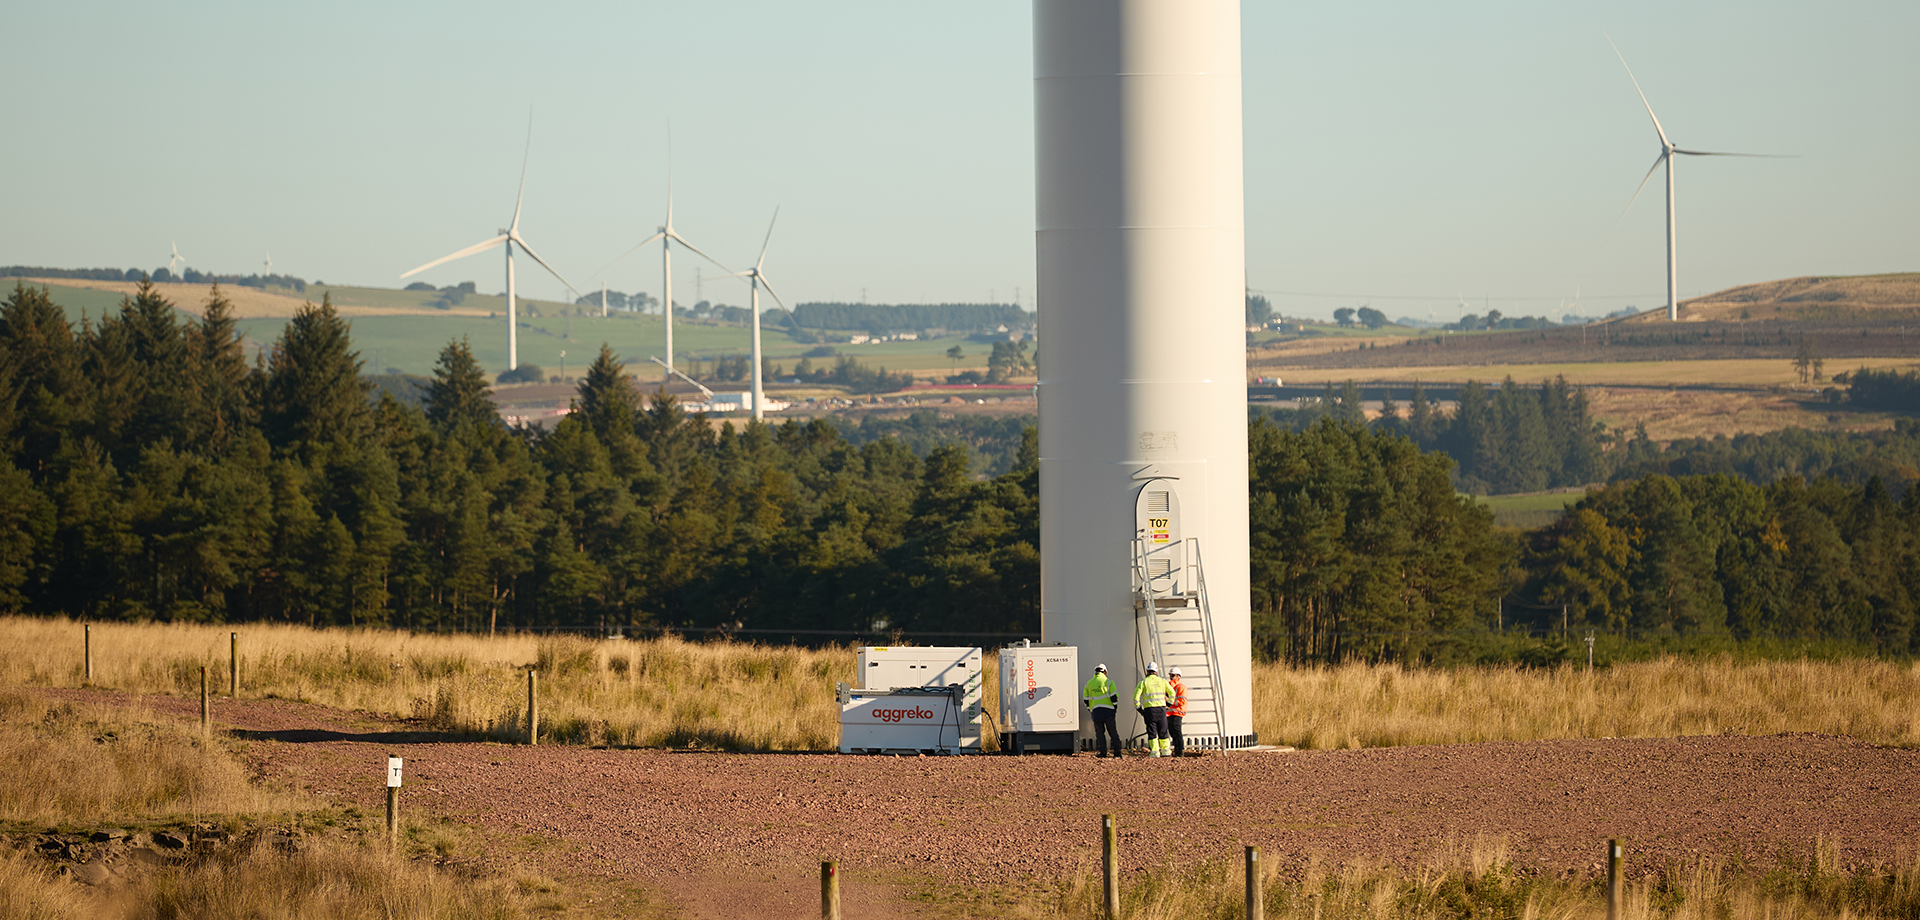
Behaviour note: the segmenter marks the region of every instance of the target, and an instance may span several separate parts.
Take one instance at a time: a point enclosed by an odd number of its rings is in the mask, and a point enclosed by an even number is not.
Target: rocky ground
[[[1233,857],[1246,842],[1285,862],[1359,857],[1407,864],[1478,838],[1503,840],[1515,866],[1570,876],[1598,871],[1607,837],[1626,838],[1631,872],[1716,853],[1758,859],[1807,854],[1824,837],[1853,862],[1909,855],[1920,834],[1920,753],[1820,735],[1593,740],[1306,752],[1239,753],[1173,760],[990,756],[947,758],[715,753],[515,746],[447,738],[399,721],[281,701],[219,702],[215,720],[235,733],[262,778],[331,801],[382,809],[385,757],[406,757],[405,810],[471,823],[485,840],[534,842],[519,855],[557,876],[640,886],[692,917],[803,916],[816,909],[818,860],[841,861],[849,917],[919,916],[942,912],[912,895],[929,888],[1058,878],[1097,859],[1101,814],[1117,814],[1124,861],[1133,867]],[[197,718],[197,701],[148,698],[142,704],[184,718]],[[179,850],[151,835],[118,844],[125,852]],[[113,846],[43,835],[28,846]]]

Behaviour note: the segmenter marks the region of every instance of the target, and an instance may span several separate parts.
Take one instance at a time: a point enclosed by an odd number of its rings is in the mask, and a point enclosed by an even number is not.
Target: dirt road
[[[1821,836],[1837,843],[1848,858],[1882,859],[1909,852],[1920,837],[1920,753],[1816,735],[1603,740],[1219,755],[1195,759],[1100,761],[1086,756],[925,758],[725,754],[444,742],[403,722],[279,701],[219,702],[214,718],[246,737],[245,750],[266,776],[323,797],[377,809],[383,800],[382,769],[388,751],[407,757],[407,807],[473,822],[495,836],[553,841],[535,850],[556,874],[607,877],[653,889],[692,917],[807,916],[817,909],[817,860],[837,857],[845,868],[848,918],[918,916],[940,911],[908,898],[927,885],[1056,878],[1096,859],[1100,814],[1117,814],[1129,864],[1228,858],[1249,842],[1282,860],[1359,855],[1406,863],[1479,835],[1504,838],[1515,864],[1558,874],[1596,871],[1606,837],[1628,839],[1630,872],[1703,854],[1807,854]],[[197,717],[197,701],[147,698],[146,706],[184,718]]]

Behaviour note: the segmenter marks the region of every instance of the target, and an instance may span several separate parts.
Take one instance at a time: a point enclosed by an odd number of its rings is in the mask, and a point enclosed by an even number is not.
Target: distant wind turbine
[[[517,328],[515,274],[513,251],[516,245],[550,273],[571,291],[578,291],[533,251],[517,230],[524,199],[524,187],[530,150],[531,122],[530,117],[527,148],[523,156],[523,171],[514,213],[510,224],[495,237],[432,261],[402,274],[403,279],[443,264],[499,246],[505,246],[506,290],[506,310],[508,329],[508,370],[517,369]]]
[[[1625,68],[1653,123],[1661,143],[1661,152],[1640,184],[1622,215],[1630,208],[1653,174],[1664,162],[1666,166],[1667,285],[1669,321],[1677,321],[1677,251],[1673,160],[1676,155],[1727,156],[1762,158],[1783,158],[1778,155],[1768,155],[1703,151],[1679,148],[1669,140],[1619,48],[1608,40]]]
[[[747,277],[750,287],[751,338],[751,378],[752,418],[759,421],[763,416],[763,384],[759,295],[760,288],[764,286],[785,311],[784,301],[778,296],[762,271],[767,249],[778,214],[777,206],[759,256],[751,268],[733,274],[734,277]]]
[[[671,276],[671,244],[676,242],[727,272],[731,270],[687,241],[674,230],[671,155],[671,136],[669,131],[667,209],[665,222],[656,232],[624,252],[596,274],[601,274],[626,257],[657,240],[662,243],[663,291],[661,303],[663,308],[665,365],[669,371],[665,380],[671,381],[674,358],[673,345],[673,308]]]
[[[177,281],[179,273],[179,265],[183,264],[186,260],[178,253],[177,241],[172,244],[172,254],[169,261],[169,272]]]
[[[269,249],[266,253],[266,258],[264,262],[265,274],[267,277],[271,277],[272,273],[272,261],[270,251]]]

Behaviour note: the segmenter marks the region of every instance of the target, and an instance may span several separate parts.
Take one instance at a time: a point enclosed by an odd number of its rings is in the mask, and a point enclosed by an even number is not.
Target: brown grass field
[[[132,707],[73,702],[19,689],[81,686],[81,625],[63,619],[0,617],[0,642],[17,651],[1,662],[0,691],[0,829],[222,826],[246,841],[249,827],[300,827],[306,844],[290,849],[247,843],[91,888],[36,856],[0,854],[0,915],[31,917],[444,917],[601,916],[588,901],[607,883],[578,879],[559,885],[497,853],[451,874],[432,865],[460,848],[461,830],[415,815],[401,859],[381,853],[375,815],[329,811],[296,793],[256,787],[224,736],[209,740],[118,692],[193,698],[204,665],[224,690],[228,626],[95,624],[95,684]],[[767,751],[831,749],[835,734],[831,683],[852,677],[852,650],[568,638],[436,636],[365,630],[324,631],[248,624],[241,627],[241,696],[277,697],[411,719],[422,729],[513,741],[520,725],[525,667],[540,671],[546,740],[574,744]],[[1361,664],[1312,670],[1258,665],[1253,695],[1262,740],[1315,749],[1590,738],[1818,732],[1908,748],[1920,746],[1920,664],[1668,660],[1603,668],[1418,670]],[[1266,916],[1280,918],[1463,917],[1595,918],[1605,916],[1604,895],[1589,873],[1544,874],[1509,857],[1499,837],[1407,842],[1421,857],[1265,866]],[[1629,882],[1625,918],[1907,917],[1920,908],[1920,861],[1854,866],[1825,842],[1807,865],[1749,864],[1721,853],[1645,872]],[[1152,856],[1124,884],[1126,917],[1238,917],[1243,884],[1238,861],[1177,865]],[[1059,878],[943,890],[921,905],[936,916],[1100,917],[1098,875],[1087,869]]]
[[[833,683],[853,680],[855,655],[849,646],[820,649],[685,641],[435,635],[244,624],[241,634],[241,695],[281,698],[419,720],[432,729],[510,740],[524,737],[525,669],[541,672],[543,735],[564,743],[751,751],[822,751],[838,743]],[[1920,746],[1920,666],[1868,661],[1835,664],[1671,660],[1613,665],[1594,672],[1506,667],[1416,671],[1392,665],[1349,665],[1331,669],[1255,665],[1255,729],[1262,738],[1309,749],[1586,738],[1813,731],[1902,746]],[[225,689],[229,628],[219,626],[104,624],[94,626],[95,686],[142,694],[197,695],[200,666],[208,666],[216,690]],[[63,619],[0,617],[0,646],[22,650],[0,662],[0,686],[77,687],[83,684],[81,626]],[[985,699],[998,699],[990,661]]]
[[[1563,375],[1572,384],[1587,386],[1662,387],[1670,385],[1699,385],[1801,388],[1789,359],[1727,359],[1701,360],[1541,363],[1449,364],[1372,367],[1292,367],[1263,364],[1257,370],[1262,375],[1279,376],[1286,385],[1314,385],[1355,380],[1359,382],[1432,383],[1463,383],[1471,379],[1494,385],[1509,376],[1519,382],[1536,383]],[[1909,370],[1920,367],[1920,361],[1912,357],[1869,357],[1828,360],[1828,374],[1860,368]]]
[[[222,292],[233,304],[235,318],[289,318],[308,302],[320,302],[318,293],[311,296],[230,285],[221,287]],[[334,305],[341,315],[350,318],[362,316],[395,315],[444,316],[450,315],[485,316],[489,310],[459,307],[444,311],[423,307],[389,306],[381,307],[357,305],[343,301]],[[196,316],[201,316],[212,286],[204,284],[155,283],[155,289],[178,308]],[[135,283],[73,279],[28,279],[18,279],[27,283],[93,290],[131,296],[139,286]]]
[[[1637,423],[1645,423],[1650,439],[1663,442],[1679,438],[1729,436],[1770,432],[1790,427],[1863,431],[1890,429],[1895,419],[1890,413],[1841,411],[1805,394],[1777,393],[1762,391],[1716,391],[1651,388],[1597,387],[1587,390],[1593,417],[1613,429],[1631,431]]]

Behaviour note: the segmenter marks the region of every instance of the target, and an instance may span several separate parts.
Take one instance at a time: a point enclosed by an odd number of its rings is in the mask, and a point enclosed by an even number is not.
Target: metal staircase
[[[1182,728],[1188,748],[1221,750],[1226,744],[1221,708],[1220,668],[1218,660],[1198,538],[1186,538],[1181,570],[1176,574],[1172,566],[1151,557],[1145,531],[1136,534],[1133,571],[1136,626],[1141,630],[1140,640],[1153,661],[1160,663],[1163,675],[1178,666],[1188,690],[1188,705]]]

